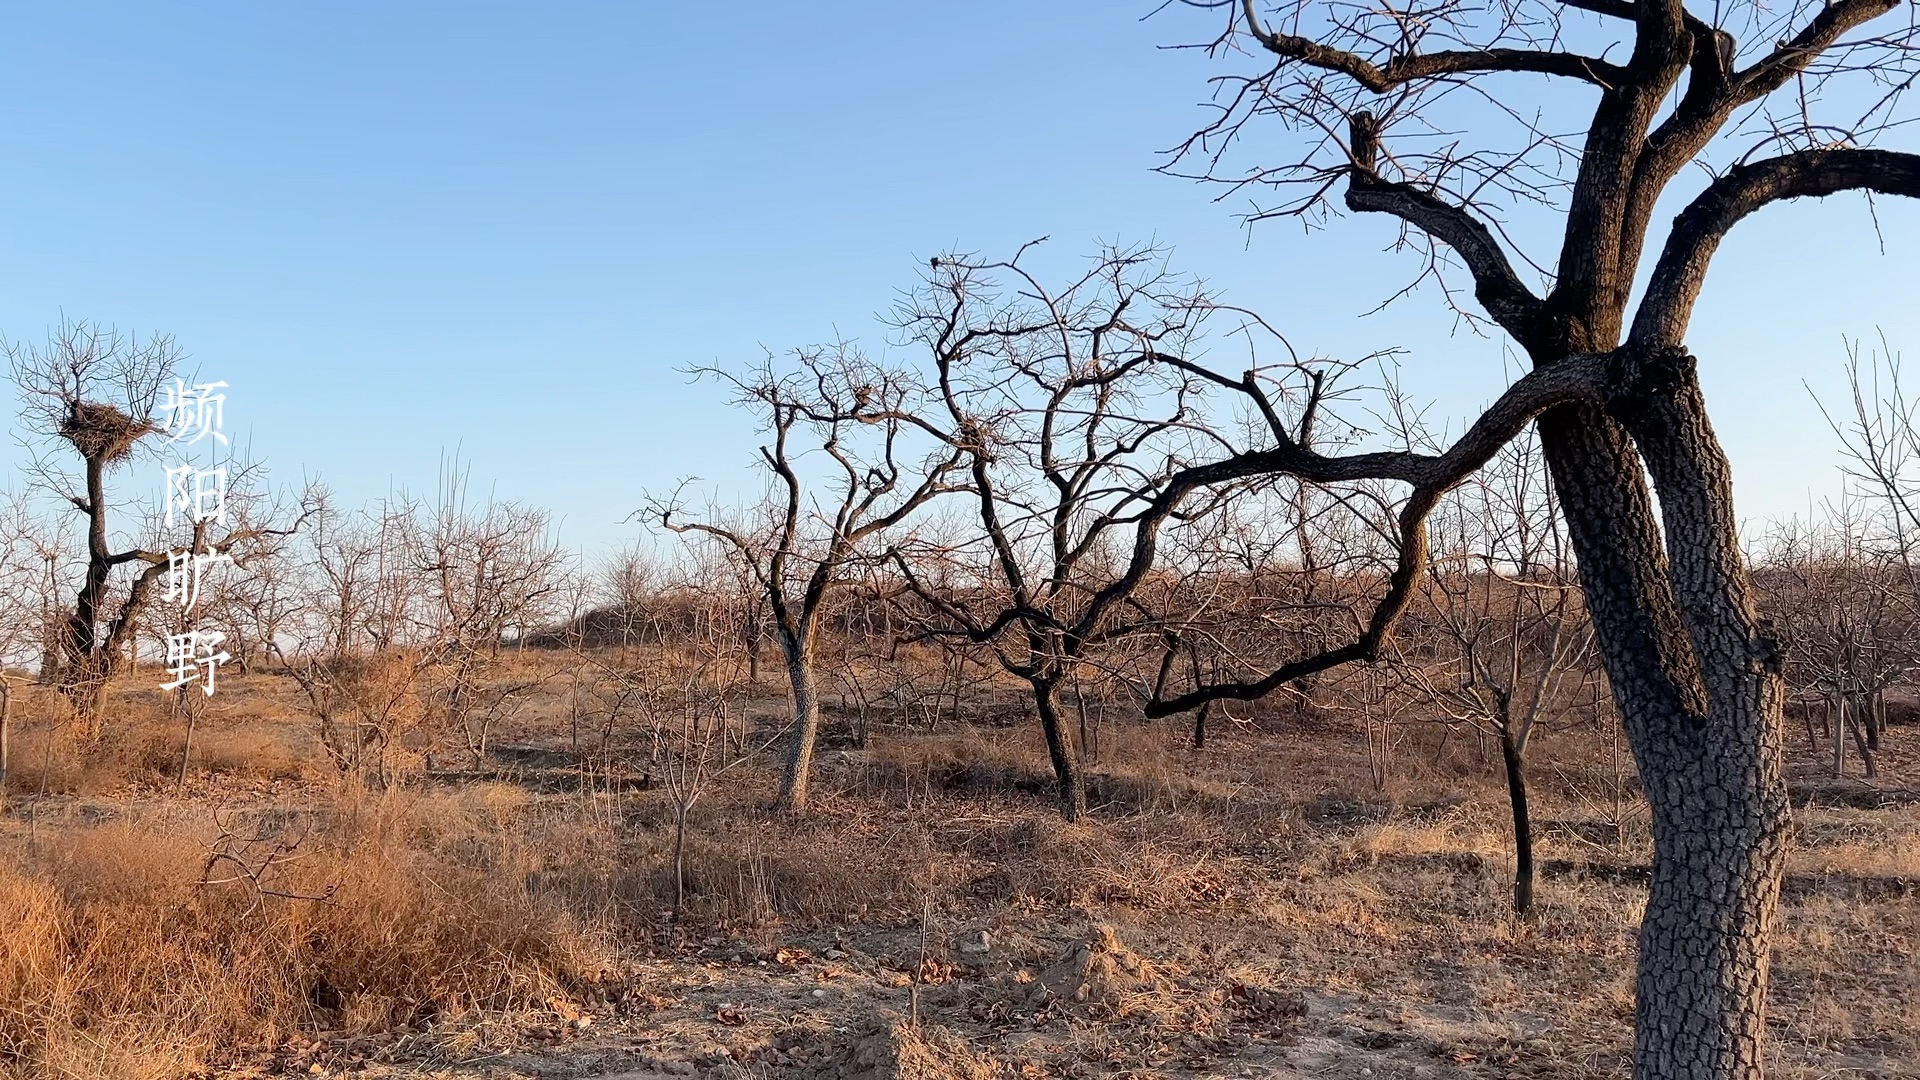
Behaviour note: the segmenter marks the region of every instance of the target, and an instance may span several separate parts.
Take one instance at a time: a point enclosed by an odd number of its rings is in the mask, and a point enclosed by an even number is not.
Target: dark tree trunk
[[[813,663],[810,635],[797,637],[782,635],[782,642],[789,674],[792,732],[779,797],[779,808],[786,813],[801,813],[807,808],[810,766],[819,727],[820,706]]]
[[[187,782],[195,733],[200,710],[195,702],[189,697],[190,686],[176,687],[176,712],[184,715],[186,723],[181,762],[177,778],[177,786],[184,788]]]
[[[1077,747],[1061,715],[1057,685],[1049,680],[1031,681],[1037,710],[1056,779],[1060,812],[1067,821],[1077,821],[1086,813],[1086,798]]]
[[[1783,693],[1775,647],[1753,615],[1732,505],[1729,469],[1706,418],[1690,362],[1684,357],[1646,359],[1629,396],[1606,412],[1583,406],[1558,407],[1540,418],[1543,441],[1578,557],[1581,579],[1611,685],[1652,811],[1655,855],[1638,959],[1635,1074],[1640,1079],[1761,1078],[1769,948],[1789,825],[1789,808],[1780,766]],[[1661,518],[1657,519],[1643,476],[1650,474],[1659,490]]]
[[[1873,752],[1876,740],[1870,738],[1871,722],[1868,701],[1863,697],[1855,697],[1845,712],[1848,729],[1852,732],[1858,752],[1862,760],[1865,776],[1869,779],[1877,778],[1877,766]]]
[[[672,908],[670,914],[670,922],[679,923],[684,907],[686,875],[685,870],[685,843],[689,813],[685,806],[677,806],[675,813],[675,830],[673,846],[674,888]]]
[[[1535,878],[1533,848],[1523,747],[1508,725],[1503,724],[1499,734],[1514,831],[1515,868],[1514,905],[1516,913],[1525,916],[1530,914],[1533,904]]]
[[[12,689],[11,683],[0,674],[0,804],[4,804],[10,761],[10,752]]]
[[[1212,705],[1212,700],[1204,703],[1195,712],[1192,736],[1192,748],[1196,750],[1204,749],[1206,744],[1208,716]]]

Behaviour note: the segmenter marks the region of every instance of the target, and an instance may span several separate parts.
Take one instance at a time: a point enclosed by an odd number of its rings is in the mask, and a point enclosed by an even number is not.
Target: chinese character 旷
[[[180,603],[183,614],[191,611],[198,598],[202,585],[210,568],[219,565],[233,565],[231,556],[224,553],[195,553],[185,550],[168,551],[164,582],[163,601]]]
[[[172,690],[200,680],[206,696],[212,696],[215,689],[215,673],[218,665],[231,659],[229,654],[218,649],[226,635],[218,631],[189,631],[184,633],[169,635],[167,639],[167,666],[173,680],[160,686],[160,690]],[[200,678],[204,668],[204,679]]]
[[[168,528],[174,524],[177,509],[187,522],[197,524],[209,520],[221,524],[225,524],[226,469],[222,467],[206,470],[183,464],[166,470],[167,490],[165,521]]]
[[[173,387],[163,387],[159,410],[164,416],[159,429],[169,433],[168,444],[185,438],[189,446],[208,436],[223,444],[229,441],[221,429],[223,422],[224,394],[214,392],[228,387],[224,381],[187,386],[182,379],[175,378]]]

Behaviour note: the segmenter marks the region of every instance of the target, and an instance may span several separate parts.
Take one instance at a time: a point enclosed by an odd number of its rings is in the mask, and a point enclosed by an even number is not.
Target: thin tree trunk
[[[1088,756],[1097,761],[1097,750],[1092,741],[1090,733],[1089,712],[1084,689],[1076,685],[1074,694],[1079,733],[1078,744],[1084,756]]]
[[[779,809],[786,813],[801,813],[807,807],[810,766],[819,727],[819,701],[812,661],[810,638],[802,636],[797,638],[783,638],[790,684],[790,698],[793,728],[779,798]]]
[[[685,871],[684,846],[687,828],[688,808],[683,805],[676,808],[675,831],[673,854],[674,878],[674,898],[669,920],[678,924],[683,910],[685,887]]]
[[[1086,813],[1086,798],[1077,750],[1060,714],[1057,685],[1051,682],[1037,681],[1032,683],[1036,706],[1057,783],[1059,805],[1062,816],[1069,821],[1078,821]]]
[[[1847,711],[1848,721],[1847,726],[1853,735],[1857,749],[1862,761],[1866,778],[1871,779],[1877,778],[1877,765],[1872,752],[1872,745],[1867,733],[1870,723],[1870,714],[1863,701],[1856,699],[1853,708]]]
[[[956,650],[952,654],[954,663],[953,680],[953,689],[949,714],[949,726],[958,728],[960,720],[961,696],[964,679],[965,654]],[[943,689],[945,682],[943,669]]]
[[[1499,732],[1514,831],[1515,870],[1514,903],[1515,912],[1525,917],[1530,914],[1533,902],[1535,878],[1532,837],[1524,761],[1524,750],[1508,724],[1503,723]]]
[[[1847,697],[1842,694],[1835,698],[1833,703],[1834,721],[1831,726],[1834,777],[1839,778],[1844,776],[1845,739],[1847,723]]]
[[[178,708],[185,713],[187,725],[183,742],[183,749],[177,785],[183,788],[187,780],[193,742],[199,710],[188,697],[188,687],[183,686],[176,689]]]
[[[11,684],[4,676],[0,676],[0,803],[4,803],[10,760],[11,712],[12,693]]]
[[[1207,727],[1207,721],[1213,702],[1209,700],[1201,705],[1195,712],[1194,724],[1192,734],[1192,749],[1201,750],[1206,747]]]

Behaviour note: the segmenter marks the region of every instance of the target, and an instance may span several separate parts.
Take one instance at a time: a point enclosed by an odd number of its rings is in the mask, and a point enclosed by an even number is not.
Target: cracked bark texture
[[[1655,848],[1651,885],[1639,943],[1635,1053],[1637,1078],[1762,1077],[1769,944],[1785,856],[1790,812],[1780,766],[1782,690],[1773,645],[1753,616],[1748,578],[1737,548],[1729,465],[1708,423],[1690,358],[1667,354],[1628,376],[1634,388],[1607,408],[1566,408],[1541,417],[1541,432],[1580,562],[1582,582],[1616,701],[1651,807]],[[1660,494],[1659,520],[1640,468],[1643,461]]]
[[[820,723],[820,703],[815,674],[811,637],[795,638],[783,636],[782,642],[789,680],[790,702],[793,730],[788,740],[787,753],[779,794],[779,805],[788,812],[799,813],[806,809],[808,798],[807,782]]]
[[[1440,265],[1442,248],[1470,275],[1479,311],[1525,351],[1533,367],[1481,416],[1491,436],[1510,437],[1515,414],[1536,421],[1574,548],[1594,632],[1652,811],[1655,857],[1640,944],[1634,1075],[1646,1079],[1753,1080],[1763,1075],[1768,952],[1790,822],[1780,760],[1783,695],[1776,646],[1753,612],[1726,457],[1710,424],[1685,334],[1715,253],[1738,222],[1783,201],[1858,191],[1920,198],[1920,154],[1869,145],[1911,117],[1853,116],[1817,128],[1810,117],[1825,104],[1802,76],[1817,72],[1820,88],[1846,75],[1860,85],[1910,85],[1920,74],[1919,35],[1901,0],[1839,0],[1790,8],[1756,40],[1741,3],[1691,11],[1684,0],[1579,0],[1415,11],[1334,4],[1191,3],[1228,14],[1214,54],[1265,53],[1260,65],[1222,78],[1217,116],[1177,149],[1174,159],[1237,191],[1256,183],[1287,194],[1259,216],[1310,216],[1343,193],[1347,210],[1393,218]],[[1484,461],[1474,444],[1416,463],[1300,455],[1279,432],[1268,460],[1237,459],[1309,481],[1356,473],[1412,485],[1394,584],[1361,637],[1335,650],[1282,662],[1265,678],[1155,699],[1149,713],[1262,694],[1295,677],[1376,655],[1410,583],[1424,570],[1419,501],[1437,496]],[[1468,82],[1518,115],[1533,110],[1513,74],[1576,88],[1593,103],[1582,118],[1519,122],[1539,147],[1582,125],[1577,151],[1534,159],[1541,176],[1468,167],[1493,142],[1429,143],[1395,138],[1428,103]],[[1535,292],[1510,256],[1493,177],[1562,212],[1559,255]],[[1348,135],[1305,142],[1300,158],[1222,167],[1225,150],[1269,117],[1301,130]],[[1744,128],[1735,118],[1790,86],[1804,127]],[[1656,237],[1656,208],[1691,164],[1707,165],[1707,179]],[[1539,34],[1571,9],[1594,16],[1599,35]],[[1718,139],[1729,152],[1738,165],[1714,168],[1705,154]],[[1642,259],[1655,255],[1636,303]]]
[[[1061,714],[1057,681],[1042,679],[1031,682],[1034,698],[1050,760],[1055,773],[1058,805],[1063,818],[1068,821],[1077,821],[1085,816],[1087,808],[1084,780],[1079,760],[1079,749]]]

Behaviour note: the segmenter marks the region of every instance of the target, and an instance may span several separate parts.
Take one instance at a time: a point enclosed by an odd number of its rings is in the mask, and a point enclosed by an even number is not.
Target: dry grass
[[[67,1078],[176,1076],[229,1049],[319,1028],[382,1029],[431,1017],[520,1005],[598,974],[606,960],[600,944],[566,915],[514,884],[519,841],[466,799],[425,799],[395,795],[332,804],[318,815],[323,822],[255,885],[227,861],[209,866],[213,827],[132,815],[102,824],[41,827],[31,841],[12,836],[17,853],[0,872],[0,910],[18,913],[0,928],[0,1075]],[[260,815],[243,827],[251,836],[274,831],[274,815]],[[250,869],[262,870],[270,842],[241,854]],[[284,822],[279,834],[291,843],[296,822]]]
[[[718,779],[693,811],[680,922],[667,922],[674,895],[672,806],[659,789],[609,789],[558,766],[450,786],[367,792],[344,786],[298,721],[284,682],[260,675],[235,681],[202,726],[187,789],[176,789],[179,735],[170,716],[135,693],[94,745],[28,721],[15,745],[12,816],[0,819],[0,960],[0,1076],[13,1080],[93,1077],[172,1078],[297,1034],[371,1032],[516,1009],[641,964],[653,980],[696,982],[724,995],[759,975],[733,958],[736,941],[763,958],[785,941],[868,951],[880,986],[903,994],[925,917],[940,981],[924,1029],[896,1029],[877,989],[860,1006],[886,1037],[848,1052],[921,1062],[930,1075],[992,1075],[1026,1061],[1045,1075],[1134,1070],[1136,1075],[1200,1075],[1206,1055],[1232,1054],[1233,1009],[1278,993],[1306,992],[1329,1040],[1391,1035],[1432,1060],[1465,1061],[1485,1076],[1601,1077],[1621,1074],[1631,1025],[1635,935],[1650,844],[1644,812],[1609,821],[1610,759],[1591,734],[1544,730],[1536,760],[1540,915],[1528,923],[1512,918],[1509,825],[1494,758],[1470,741],[1411,729],[1396,742],[1389,783],[1377,786],[1360,741],[1335,718],[1268,732],[1219,724],[1205,752],[1168,727],[1109,721],[1089,773],[1091,821],[1060,822],[1037,733],[1025,726],[887,732],[866,749],[822,753],[815,812],[798,821],[768,817],[775,763],[759,762]],[[1920,818],[1911,807],[1801,809],[1775,963],[1776,1076],[1862,1075],[1919,1056]],[[1045,970],[1096,924],[1109,924],[1158,973],[1152,1007],[1070,1017],[1041,1033],[977,1019],[1004,979]],[[200,885],[224,822],[242,833],[300,840],[293,859],[265,876],[267,890],[330,900],[266,895],[246,881]],[[541,699],[502,740],[564,748],[566,710]],[[992,964],[960,955],[956,943],[987,930],[998,943]],[[1911,765],[1890,755],[1888,782],[1914,784]],[[268,842],[243,855],[257,869]]]

